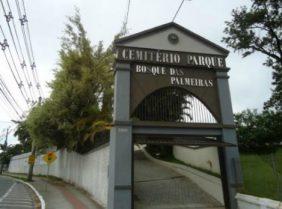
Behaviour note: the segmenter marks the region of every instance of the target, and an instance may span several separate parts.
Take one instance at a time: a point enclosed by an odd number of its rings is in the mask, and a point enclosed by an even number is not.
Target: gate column
[[[109,174],[108,205],[108,209],[131,209],[132,185],[132,173],[131,169],[132,159],[132,125],[130,119],[130,65],[128,64],[116,63],[115,70],[114,104],[114,113],[113,118],[114,122],[114,126],[111,130],[110,137],[110,151]]]
[[[220,72],[220,71],[216,73],[217,78],[218,92],[221,114],[222,123],[223,127],[222,132],[222,141],[236,145],[237,145],[237,140],[233,114],[231,99],[228,80],[229,77],[226,72]],[[223,148],[223,157],[225,165],[225,171],[228,178],[223,178],[227,181],[226,183],[228,188],[229,198],[229,205],[230,209],[237,209],[237,202],[235,198],[237,191],[238,186],[242,184],[242,177],[240,165],[239,160],[240,160],[239,156],[238,147],[227,147]]]

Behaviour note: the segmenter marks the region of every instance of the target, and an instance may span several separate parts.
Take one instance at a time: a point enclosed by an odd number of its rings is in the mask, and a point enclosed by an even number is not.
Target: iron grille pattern
[[[158,121],[171,122],[194,123],[218,123],[212,114],[202,102],[186,90],[182,88],[178,87],[165,87],[154,92],[146,97],[138,106],[133,113],[132,116],[133,119],[137,119],[143,121]]]

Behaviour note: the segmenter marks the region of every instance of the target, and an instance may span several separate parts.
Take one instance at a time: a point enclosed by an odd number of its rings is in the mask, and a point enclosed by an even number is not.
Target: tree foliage
[[[236,114],[235,115],[235,120],[236,128],[238,139],[239,147],[241,151],[250,152],[271,152],[275,150],[279,145],[282,141],[282,113],[278,112],[270,111],[270,110],[259,113],[255,110],[249,110],[249,109]]]
[[[4,150],[1,151],[4,151],[0,153],[0,164],[8,165],[10,161],[11,157],[13,157],[13,156],[21,154],[25,152],[24,148],[22,144],[17,144],[15,145],[11,145],[7,146]]]
[[[265,107],[273,107],[281,112],[282,108],[282,0],[251,0],[252,4],[249,9],[245,6],[232,10],[232,20],[226,22],[226,27],[224,33],[227,35],[221,40],[236,51],[243,52],[243,58],[255,52],[259,52],[267,56],[264,64],[272,68],[273,70],[273,80],[274,90],[271,98],[265,105]]]
[[[102,41],[96,46],[92,46],[90,40],[86,37],[86,32],[81,22],[78,10],[73,17],[69,17],[64,34],[62,38],[61,50],[59,52],[59,60],[58,67],[55,71],[55,77],[53,81],[49,83],[51,90],[50,98],[46,99],[42,104],[39,104],[32,109],[27,118],[26,123],[31,137],[36,140],[37,146],[54,145],[60,148],[66,148],[83,152],[89,150],[89,141],[86,147],[84,143],[93,139],[96,133],[107,130],[111,121],[113,92],[113,74],[111,69],[114,58],[112,45],[105,50]]]
[[[16,132],[15,130],[14,136],[18,137],[19,142],[23,145],[24,152],[28,152],[31,151],[31,144],[32,142],[31,137],[28,130],[26,121],[19,121],[15,122],[18,124],[17,127]]]

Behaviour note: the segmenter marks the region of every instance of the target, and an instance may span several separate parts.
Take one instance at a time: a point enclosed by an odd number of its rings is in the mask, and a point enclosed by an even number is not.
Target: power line
[[[2,108],[12,120],[14,118],[14,114],[13,116],[10,111],[7,109],[6,110],[7,106],[6,108],[5,103],[4,100],[2,104],[0,101],[0,104]],[[1,93],[0,95],[1,97]]]
[[[131,0],[128,0],[127,13],[126,12],[125,23],[125,27],[127,27],[128,20],[129,18],[129,14],[130,10]]]
[[[18,112],[16,108],[13,104],[9,97],[5,94],[5,90],[4,92],[2,88],[0,88],[0,93],[2,93],[3,98],[6,100],[9,105],[10,105],[17,115],[17,117],[18,115],[20,119],[21,117],[21,116],[19,112]]]
[[[1,76],[0,77],[0,88],[2,85],[2,89],[5,90],[12,99],[18,108],[23,112],[23,111],[20,106],[19,106],[17,102],[11,93],[7,86],[3,80]]]
[[[22,1],[23,9],[23,13],[21,12],[21,8],[18,0],[16,0],[16,4],[19,18],[21,26],[21,30],[23,35],[24,41],[25,46],[28,58],[32,72],[33,78],[36,84],[37,90],[38,88],[39,97],[43,97],[43,93],[40,85],[39,80],[38,74],[35,62],[33,49],[31,39],[29,27],[28,22],[25,5],[23,0]],[[27,33],[25,30],[26,27]]]
[[[21,0],[22,5],[20,5],[19,0],[15,0],[15,9],[17,10],[20,23],[20,28],[22,35],[21,40],[17,30],[10,2],[6,0],[6,5],[4,4],[4,0],[0,0],[1,5],[7,25],[12,44],[14,49],[13,54],[8,43],[5,33],[1,25],[0,26],[0,32],[3,36],[3,42],[0,41],[0,45],[9,68],[20,92],[29,108],[30,100],[31,98],[33,105],[36,94],[33,88],[37,88],[39,97],[38,96],[38,101],[42,99],[43,92],[40,85],[39,78],[35,62],[35,58],[32,43],[27,17],[26,8],[24,0]],[[15,99],[5,83],[1,77],[0,86],[0,95],[3,99],[3,104],[7,103],[13,110],[14,114],[15,113],[21,118],[20,114],[18,109],[23,112],[22,108]],[[26,65],[25,57],[26,55],[30,68]],[[24,79],[26,85],[28,89],[27,91],[23,82]],[[23,53],[24,47],[26,53]],[[13,55],[16,55],[15,60]],[[25,78],[22,80],[22,76]]]
[[[26,102],[27,100],[21,87],[22,85],[22,83],[17,80],[19,79],[17,79],[13,70],[6,54],[5,50],[2,49],[4,54],[4,56],[11,72],[15,81],[16,81],[17,85],[20,90],[21,94],[23,97]]]
[[[0,87],[0,94],[1,92],[3,97],[12,108],[19,117],[21,117],[20,114],[17,109],[18,105],[15,101],[13,104],[14,98],[9,97],[9,96],[5,91],[4,89]],[[22,111],[20,107],[19,109]]]
[[[25,86],[22,84],[21,77],[19,73],[18,69],[16,65],[12,54],[10,48],[5,34],[3,29],[1,25],[0,24],[0,29],[3,37],[4,39],[2,43],[0,43],[2,49],[5,53],[6,48],[7,48],[12,61],[12,63],[16,71],[16,73],[20,82],[17,82],[18,84],[20,83],[20,87],[21,87]]]
[[[123,24],[121,32],[124,36],[128,31],[127,30],[127,26],[128,22],[130,9],[131,1],[132,0],[128,0],[127,8],[126,13]]]
[[[24,96],[25,102],[26,100],[27,105],[29,105],[29,99],[26,88],[25,89],[25,85],[24,85],[22,80],[18,69],[13,56],[10,49],[9,44],[8,47],[7,46],[9,54],[12,61],[13,66],[15,70],[19,80],[18,85],[18,86],[21,90],[23,87],[23,91],[25,95]]]
[[[23,87],[23,91],[24,91],[25,95],[24,97],[27,103],[28,105],[29,101],[29,98],[24,85],[21,79],[20,72],[19,74],[18,69],[16,65],[10,49],[8,44],[6,43],[5,47],[4,48],[2,44],[2,50],[4,51],[7,46],[10,56],[12,60],[12,63],[16,71],[18,78],[19,81],[17,81],[18,86],[22,92],[21,88]],[[6,20],[9,30],[10,35],[12,39],[13,44],[20,63],[21,63],[19,56],[19,52],[18,52],[14,37],[12,31],[10,24],[10,20],[14,18],[13,17],[12,14],[11,9],[8,14],[7,14],[3,1],[1,0],[1,4],[3,12],[4,12],[4,16]],[[1,31],[3,35],[5,41],[6,40],[7,40],[5,36],[4,32],[1,25]],[[26,79],[25,71],[24,74],[24,75]],[[6,59],[6,55],[5,53],[5,57]],[[12,76],[16,77],[14,75]],[[33,96],[31,95],[30,95],[31,97]],[[27,98],[25,98],[26,95]],[[10,9],[10,4],[9,7]],[[14,72],[12,73],[14,74]]]
[[[36,80],[33,70],[33,64],[29,48],[29,46],[26,34],[24,27],[24,23],[28,21],[27,20],[26,16],[23,16],[21,12],[20,7],[18,0],[16,0],[16,4],[19,18],[21,26],[21,30],[23,37],[25,47],[28,59],[30,65],[33,78],[36,84]]]
[[[15,33],[17,41],[19,48],[19,50],[21,54],[23,61],[24,59],[22,48],[20,43],[18,34],[16,28],[14,18],[11,18],[13,25],[13,26]],[[12,11],[10,5],[9,0],[6,0],[7,6],[8,4],[9,12],[11,12],[12,15]]]
[[[31,54],[33,61],[35,60],[34,57],[33,49],[31,39],[30,33],[29,26],[27,18],[25,6],[24,1],[25,0],[22,0],[23,8],[24,12],[23,16],[24,18],[25,16],[26,20],[25,24],[26,22],[27,34],[29,42],[29,43]]]
[[[182,1],[179,7],[178,8],[178,9],[175,14],[172,20],[173,23],[176,18],[185,0],[182,0]],[[190,1],[192,0],[188,0]]]
[[[25,61],[22,50],[15,24],[14,19],[10,5],[9,0],[6,0],[7,6],[8,4],[8,10],[10,11],[6,12],[6,11],[3,1],[1,0],[1,4],[6,20],[9,30],[10,35],[12,39],[12,42],[14,46],[17,56],[19,62],[25,79],[26,84],[27,84],[30,96],[30,97],[33,101],[33,95],[34,93],[32,88],[31,90],[32,85],[30,81],[30,78],[27,70],[26,67]],[[17,44],[16,44],[14,36],[11,28],[10,21],[12,21],[12,25],[14,30],[17,42]],[[17,45],[18,43],[19,49],[19,51]],[[20,56],[19,54],[21,54],[21,58]]]
[[[4,38],[3,42],[1,43],[0,44],[5,57],[6,61],[11,72],[15,81],[16,81],[18,87],[24,99],[28,106],[28,99],[26,91],[20,76],[14,60],[10,49],[4,32],[2,27],[0,24],[0,31],[1,31]],[[7,56],[6,52],[6,48],[8,48],[8,51],[10,56],[12,60],[12,62],[16,72],[16,75]],[[18,75],[18,79],[17,77]],[[23,90],[22,88],[23,86]]]

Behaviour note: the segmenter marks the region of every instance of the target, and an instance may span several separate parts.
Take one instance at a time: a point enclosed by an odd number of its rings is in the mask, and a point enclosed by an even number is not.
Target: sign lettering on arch
[[[188,86],[199,87],[214,87],[214,80],[210,78],[208,78],[192,76],[187,69],[174,67],[169,67],[152,65],[136,64],[133,69],[135,73],[142,73],[154,76],[164,76],[169,78],[167,84],[168,85]]]
[[[147,49],[139,48],[121,47],[117,47],[117,61],[133,61],[138,62],[151,63],[169,65],[195,66],[211,68],[226,68],[225,58],[224,56],[204,54],[200,54],[185,52],[178,52],[161,50]]]
[[[131,66],[131,109],[131,114],[143,100],[146,97],[155,91],[159,89],[171,86],[179,87],[185,89],[194,95],[204,103],[213,112],[215,117],[218,119],[220,118],[220,111],[218,103],[217,87],[217,83],[216,74],[214,70],[208,68],[186,67],[171,65],[162,65],[142,63],[138,63],[134,62]]]
[[[199,99],[213,114],[219,122],[221,117],[218,94],[217,71],[228,71],[225,59],[229,53],[226,50],[186,30],[181,28],[177,31],[164,33],[156,38],[145,35],[138,35],[123,39],[116,44],[116,62],[123,63],[129,63],[131,72],[130,81],[130,111],[132,115],[134,111],[138,106],[146,97],[163,88],[170,87],[178,87],[187,90],[187,92]],[[170,36],[173,34],[180,42],[170,41]],[[184,51],[182,47],[185,43],[189,43]],[[186,36],[181,36],[182,31]]]
[[[131,114],[135,110],[145,97],[157,90],[163,88],[170,86],[177,86],[185,89],[197,97],[213,112],[215,117],[218,119],[220,118],[220,111],[218,101],[216,77],[216,71],[221,70],[227,70],[225,60],[225,56],[183,52],[160,50],[140,48],[131,47],[117,46],[116,53],[117,60],[121,62],[131,62]]]

